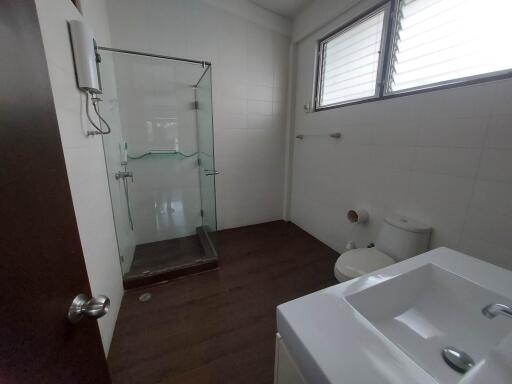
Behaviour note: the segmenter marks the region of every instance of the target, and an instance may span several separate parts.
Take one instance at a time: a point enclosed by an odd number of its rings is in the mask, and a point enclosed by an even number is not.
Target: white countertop
[[[489,290],[506,297],[512,297],[512,272],[447,248],[440,248],[382,269],[372,273],[328,288],[278,306],[277,311],[278,330],[291,354],[299,365],[303,374],[311,384],[440,384],[426,372],[404,352],[384,336],[346,301],[345,297],[427,264],[434,264],[452,273],[465,278]]]

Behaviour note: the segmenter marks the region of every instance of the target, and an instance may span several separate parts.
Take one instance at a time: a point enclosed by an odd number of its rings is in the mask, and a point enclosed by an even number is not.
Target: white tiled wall
[[[84,100],[76,86],[72,55],[67,25],[68,20],[83,18],[69,0],[37,0],[36,2],[48,66],[67,170],[77,222],[91,288],[94,295],[105,294],[111,299],[111,308],[108,315],[98,320],[104,348],[107,354],[109,348],[123,293],[122,280],[106,174],[104,154],[100,137],[86,138],[85,133],[90,128],[85,117]],[[105,17],[105,5],[103,0],[88,0],[84,2],[84,14],[87,21],[95,30],[98,41],[104,44],[109,44],[108,26]]]
[[[280,219],[282,215],[285,117],[290,21],[259,8],[246,0],[153,0],[149,1],[129,0],[107,0],[113,47],[211,61],[213,65],[213,91],[216,167],[221,173],[217,178],[217,207],[219,228],[227,228]]]
[[[319,133],[342,132],[343,140],[317,137],[294,142],[294,148],[291,217],[293,221],[340,252],[348,240],[355,240],[358,246],[364,246],[374,240],[380,223],[385,216],[396,211],[433,225],[432,247],[448,246],[512,270],[512,199],[512,79],[421,94],[307,114],[303,112],[303,104],[311,99],[314,75],[315,40],[337,25],[340,25],[363,11],[375,1],[366,1],[361,3],[329,26],[321,29],[299,42],[297,52],[297,91],[295,103],[295,133],[312,132]],[[364,206],[370,212],[371,220],[368,226],[353,226],[346,219],[347,209]]]

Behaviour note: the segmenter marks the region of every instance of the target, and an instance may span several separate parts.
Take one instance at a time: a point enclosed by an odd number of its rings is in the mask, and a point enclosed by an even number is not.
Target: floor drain
[[[150,299],[151,301],[152,295],[149,293],[144,293],[139,296],[139,301],[142,302],[148,302]]]

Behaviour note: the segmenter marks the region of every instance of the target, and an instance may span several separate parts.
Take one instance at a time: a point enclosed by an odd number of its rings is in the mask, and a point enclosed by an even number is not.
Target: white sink
[[[468,353],[476,363],[482,362],[492,349],[496,347],[512,330],[512,320],[501,316],[489,320],[480,312],[487,304],[496,303],[512,305],[512,301],[434,264],[429,263],[350,295],[345,296],[345,300],[386,338],[397,346],[436,380],[441,383],[459,383],[463,376],[450,368],[444,361],[441,355],[442,347],[451,346]]]

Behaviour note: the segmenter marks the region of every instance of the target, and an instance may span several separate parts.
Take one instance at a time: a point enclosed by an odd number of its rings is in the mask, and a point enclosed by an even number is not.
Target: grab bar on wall
[[[334,132],[336,133],[324,134],[299,134],[295,136],[296,138],[297,139],[302,140],[307,137],[320,136],[328,136],[332,138],[339,139],[342,137],[341,133],[339,132]]]

